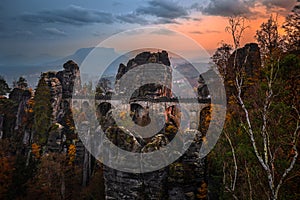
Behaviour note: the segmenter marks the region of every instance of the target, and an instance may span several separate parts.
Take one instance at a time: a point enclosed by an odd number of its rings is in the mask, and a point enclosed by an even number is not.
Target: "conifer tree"
[[[36,90],[34,100],[35,98],[35,104],[33,109],[34,113],[34,120],[33,129],[35,133],[35,141],[42,145],[46,143],[47,141],[48,134],[48,130],[51,124],[52,113],[51,102],[51,96],[49,87],[43,78],[41,78],[39,82]]]
[[[10,92],[10,89],[5,79],[1,76],[0,77],[0,95],[5,95],[5,94]]]

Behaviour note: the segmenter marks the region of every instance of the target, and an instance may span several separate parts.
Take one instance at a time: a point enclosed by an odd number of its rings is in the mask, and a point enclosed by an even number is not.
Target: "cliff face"
[[[70,114],[70,101],[73,92],[73,88],[75,84],[80,85],[80,79],[75,79],[80,76],[80,74],[78,65],[72,61],[69,61],[64,64],[64,70],[57,72],[46,72],[41,75],[41,79],[44,79],[50,90],[51,100],[50,98],[52,114],[52,119],[51,123],[53,124],[57,123],[65,125],[66,114]],[[29,144],[32,139],[31,129],[32,125],[32,112],[30,107],[32,102],[29,102],[33,97],[31,93],[32,92],[25,88],[22,89],[18,88],[14,88],[12,92],[9,95],[9,100],[6,101],[12,108],[8,114],[2,114],[2,125],[0,129],[5,130],[6,134],[1,131],[1,137],[10,137],[15,135],[19,133],[23,134],[23,144]],[[61,145],[61,141],[56,144],[56,140],[54,143],[49,146]],[[75,80],[78,80],[76,84]]]
[[[2,137],[7,138],[13,137],[18,139],[24,132],[23,143],[29,142],[29,138],[28,134],[31,128],[31,113],[27,112],[31,109],[30,108],[29,102],[32,98],[32,93],[28,89],[24,89],[14,88],[9,95],[9,99],[1,99],[0,107],[0,111],[2,118],[2,127],[0,127],[2,130]]]
[[[53,151],[62,150],[64,143],[71,133],[66,133],[62,131],[66,125],[66,119],[69,117],[71,108],[70,105],[73,92],[74,85],[80,85],[80,73],[78,65],[74,62],[70,60],[63,65],[64,70],[57,72],[47,72],[42,74],[41,78],[44,79],[50,89],[52,114],[52,122],[53,126],[49,127],[48,146],[48,150]]]
[[[243,47],[232,53],[228,61],[227,68],[227,73],[225,79],[225,83],[227,98],[230,98],[233,94],[234,96],[236,90],[234,85],[234,81],[236,76],[238,72],[244,72],[243,76],[245,77],[244,81],[247,86],[247,90],[243,90],[248,92],[241,95],[254,95],[255,92],[253,90],[257,82],[256,79],[259,78],[259,70],[261,67],[261,60],[260,49],[256,43],[250,43],[248,44],[247,44]],[[239,69],[242,67],[244,69]]]
[[[48,73],[44,73],[41,78],[45,80],[45,81],[49,87],[50,91],[51,99],[52,114],[53,118],[52,123],[53,123],[57,122],[58,114],[61,109],[62,97],[63,92],[62,89],[62,85],[60,81],[57,77],[57,73],[55,72],[46,72]]]
[[[18,108],[16,116],[16,124],[15,129],[17,129],[15,130],[20,129],[18,128],[22,126],[22,119],[24,119],[26,114],[26,112],[28,101],[32,96],[30,92],[27,90],[25,90],[22,94],[21,98],[19,102]]]
[[[71,98],[72,96],[74,85],[79,86],[81,85],[80,80],[75,78],[80,77],[80,73],[79,68],[77,64],[71,60],[70,60],[63,65],[64,70],[63,71],[59,71],[56,76],[59,80],[62,86],[62,90],[63,98],[66,99]]]
[[[234,73],[238,70],[237,66],[242,66],[245,68],[246,76],[251,77],[255,76],[259,69],[261,65],[261,61],[260,50],[257,43],[250,43],[248,44],[247,44],[243,47],[238,49],[237,52],[233,52],[229,59],[227,69],[228,67],[228,72],[230,77],[234,75],[233,73]],[[236,65],[235,67],[234,62],[236,59]]]
[[[127,84],[138,83],[145,77],[150,76],[154,77],[158,77],[164,75],[163,77],[165,85],[159,84],[148,84],[140,88],[131,95],[132,98],[144,97],[147,96],[151,98],[160,97],[164,96],[165,97],[172,97],[171,87],[172,77],[172,69],[170,65],[170,61],[168,57],[168,53],[165,51],[155,53],[147,52],[143,52],[139,54],[134,58],[128,61],[127,65],[124,65],[122,62],[119,66],[118,72],[116,76],[116,87],[118,82],[124,74],[138,66],[143,65],[149,63],[155,63],[164,65],[166,67],[163,69],[158,68],[152,71],[147,71],[147,73],[142,73],[136,74],[136,76],[131,79]],[[126,87],[125,90],[118,92],[128,93],[132,93],[127,91],[126,92]],[[120,88],[116,88],[117,93]],[[169,87],[165,86],[169,84]]]
[[[162,51],[162,52],[153,53],[149,52],[143,52],[139,54],[134,58],[128,61],[127,65],[125,66],[122,62],[119,66],[118,72],[116,76],[116,80],[119,80],[125,73],[134,68],[137,66],[149,63],[157,63],[162,64],[166,66],[170,66],[170,61],[168,57],[168,53],[166,51]]]
[[[106,190],[106,199],[172,199],[176,200],[181,199],[194,199],[200,195],[199,199],[206,199],[206,161],[197,157],[197,153],[200,149],[202,141],[201,134],[199,134],[187,152],[176,161],[167,167],[156,171],[143,174],[136,174],[123,172],[104,166],[104,175]],[[116,126],[110,111],[111,105],[107,102],[99,105],[98,110],[99,121],[101,126],[97,129],[102,129],[111,141],[120,148],[130,152],[145,153],[155,151],[166,145],[173,139],[176,134],[190,134],[188,133],[179,133],[179,108],[176,106],[165,107],[164,113],[165,121],[164,128],[150,138],[141,138],[127,131],[125,127]],[[166,70],[155,70],[149,74],[138,74],[134,77],[131,77],[131,84],[139,83],[140,76],[156,76],[156,73],[163,74],[165,78],[166,83],[172,83],[172,71],[167,51],[157,52],[158,53],[145,52],[138,54],[125,65],[120,63],[115,86],[118,87],[118,81],[127,73],[134,68],[140,65],[151,63],[163,64]],[[132,120],[137,124],[141,126],[147,124],[149,108],[136,104],[134,100],[147,97],[147,99],[164,98],[172,97],[172,88],[168,88],[159,84],[148,84],[139,88],[134,94],[130,95],[130,99],[131,103],[130,108]],[[127,93],[125,86],[123,91],[116,88],[116,92]],[[149,161],[149,165],[153,164]]]

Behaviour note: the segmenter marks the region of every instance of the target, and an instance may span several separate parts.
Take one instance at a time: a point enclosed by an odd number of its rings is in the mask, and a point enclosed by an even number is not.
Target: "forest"
[[[270,199],[275,200],[284,199],[300,199],[300,163],[299,154],[300,144],[299,140],[300,130],[300,31],[299,20],[300,16],[299,7],[295,7],[293,11],[286,18],[283,24],[278,23],[276,16],[272,15],[260,27],[255,36],[256,43],[241,45],[244,32],[248,29],[248,19],[238,16],[228,18],[228,23],[224,28],[224,34],[232,35],[232,42],[220,41],[220,45],[211,58],[215,65],[211,67],[217,71],[224,82],[227,98],[227,108],[226,119],[221,136],[213,150],[208,155],[205,161],[205,176],[192,197],[187,195],[185,199]],[[11,89],[4,78],[0,77],[0,199],[104,199],[108,190],[104,177],[105,170],[103,164],[94,158],[85,148],[78,136],[74,123],[73,116],[83,121],[88,117],[84,110],[72,110],[70,104],[74,85],[78,84],[76,77],[80,74],[78,65],[72,61],[68,61],[63,66],[63,70],[58,72],[46,72],[42,73],[36,88],[29,88],[26,79],[22,77],[15,81]],[[77,93],[87,95],[92,93],[90,85],[84,84]],[[106,84],[97,87],[97,93],[106,93]],[[166,128],[166,132],[173,133],[176,127],[170,125]],[[175,179],[180,179],[181,174],[176,174]],[[187,172],[193,173],[193,169],[188,169]],[[126,183],[122,189],[126,190]]]

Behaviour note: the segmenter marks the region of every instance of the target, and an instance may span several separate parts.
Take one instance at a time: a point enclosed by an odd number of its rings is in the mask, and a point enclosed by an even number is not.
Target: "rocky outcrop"
[[[225,84],[227,98],[231,98],[235,94],[236,90],[234,83],[235,78],[238,73],[242,73],[244,77],[244,87],[247,87],[246,93],[242,93],[242,96],[247,95],[253,95],[257,93],[253,90],[256,83],[257,85],[257,79],[260,78],[259,71],[261,67],[261,60],[260,49],[256,43],[250,43],[239,49],[232,53],[228,61],[227,68],[227,73],[224,80]]]
[[[52,123],[53,123],[57,122],[58,114],[60,110],[61,106],[63,92],[62,87],[62,85],[60,81],[57,77],[57,72],[46,72],[48,73],[43,73],[41,78],[43,78],[49,87],[50,91],[51,98],[50,103],[51,101],[52,113],[53,119]]]
[[[80,73],[79,68],[77,64],[71,60],[68,60],[63,66],[64,70],[63,71],[59,71],[56,76],[59,80],[61,82],[63,94],[63,98],[65,99],[70,98],[72,97],[73,89],[79,89],[78,87],[74,88],[75,84],[76,86],[80,86],[81,85],[80,80],[78,77],[80,77]],[[79,92],[77,91],[76,91],[74,92]]]
[[[53,151],[63,150],[62,144],[63,145],[65,141],[67,136],[63,132],[63,128],[66,123],[66,120],[69,116],[71,111],[70,104],[73,92],[74,86],[81,86],[80,79],[80,73],[78,65],[74,61],[68,60],[63,66],[64,70],[56,72],[47,72],[42,74],[41,78],[45,80],[50,90],[51,100],[50,99],[52,110],[52,123],[53,125],[49,131],[48,146],[48,150]],[[80,87],[76,87],[76,89],[80,89]],[[57,129],[53,127],[61,127]]]
[[[106,199],[165,199],[167,193],[164,187],[166,182],[167,172],[167,168],[157,171],[144,174],[136,174],[123,172],[104,166],[104,175],[106,191]],[[107,102],[98,107],[98,114],[101,127],[109,139],[116,145],[124,150],[139,153],[153,151],[155,146],[158,148],[167,144],[169,141],[167,137],[164,133],[165,129],[156,135],[146,141],[142,137],[137,137],[131,133],[124,127],[117,127],[109,111],[111,107]],[[139,54],[134,58],[128,61],[127,65],[120,63],[116,79],[116,93],[127,94],[126,87],[121,90],[118,87],[118,81],[129,71],[138,66],[149,63],[156,63],[165,65],[166,71],[160,73],[162,73],[170,76],[166,76],[167,82],[171,81],[171,76],[172,70],[170,66],[170,62],[166,51],[156,52],[158,53],[144,52]],[[130,98],[130,101],[134,101],[135,99],[147,96],[148,98],[171,97],[171,88],[167,88],[162,85],[156,84],[150,84],[139,88]],[[139,125],[145,125],[150,121],[148,110],[137,104],[130,104],[131,116],[134,122]],[[131,83],[139,83],[140,74],[136,74],[138,75],[132,78]],[[155,71],[151,75],[159,72]],[[146,76],[151,74],[142,74]]]
[[[20,102],[18,106],[18,109],[16,117],[16,124],[15,128],[16,130],[20,127],[22,126],[22,119],[24,119],[26,114],[25,112],[26,112],[28,101],[32,96],[30,92],[31,91],[25,90],[24,90],[20,100]]]
[[[118,72],[116,76],[116,86],[115,90],[118,92],[126,93],[124,94],[130,93],[132,98],[134,98],[150,96],[150,98],[163,97],[171,97],[172,95],[171,88],[166,87],[168,86],[171,87],[172,77],[172,70],[170,61],[168,57],[168,53],[165,51],[155,53],[147,52],[143,52],[139,54],[134,58],[128,61],[127,65],[124,65],[122,62],[119,66]],[[154,84],[148,84],[139,88],[135,93],[128,92],[124,87],[122,91],[119,91],[118,85],[118,81],[121,79],[124,74],[138,66],[143,65],[148,63],[155,63],[164,65],[165,67],[164,69],[160,69],[148,70],[147,73],[136,74],[136,76],[127,84],[135,83],[139,83],[141,79],[142,79],[146,76],[158,77],[164,74],[164,81],[165,85],[161,84],[163,83],[158,84],[152,83]]]
[[[13,136],[15,137],[18,135],[23,133],[23,144],[27,144],[31,138],[30,135],[32,123],[30,121],[32,113],[29,112],[30,108],[29,102],[32,98],[32,94],[30,90],[26,89],[14,88],[10,94],[9,95],[9,99],[6,100],[8,104],[7,107],[10,103],[11,104],[11,108],[5,108],[3,109],[8,109],[7,113],[3,116],[3,129],[5,129],[5,137],[9,137]]]
[[[261,64],[261,59],[260,50],[257,43],[249,43],[244,46],[244,47],[237,49],[237,51],[232,53],[232,54],[229,59],[227,69],[228,67],[228,70],[229,76],[233,76],[236,71],[239,70],[238,67],[243,67],[245,70],[246,76],[251,77],[252,77],[256,76],[259,68],[260,68]],[[233,63],[236,61],[236,64]]]
[[[205,199],[207,190],[206,173],[206,160],[198,157],[198,153],[202,143],[202,133],[198,132],[197,137],[187,152],[171,165],[162,169],[152,172],[140,174],[129,173],[120,171],[104,166],[104,175],[106,191],[106,199],[128,199],[132,200],[147,199],[174,199],[179,200],[197,199]],[[106,101],[104,104],[100,104],[98,108],[98,115],[101,129],[112,142],[119,147],[127,151],[141,153],[152,152],[168,144],[174,138],[175,134],[190,134],[188,133],[178,133],[179,123],[179,114],[176,106],[166,107],[164,113],[166,121],[163,129],[153,136],[149,138],[138,137],[130,132],[124,127],[117,126],[109,110],[112,106]],[[128,61],[127,65],[120,63],[115,86],[118,87],[118,82],[127,72],[140,65],[151,63],[156,63],[165,65],[165,71],[156,70],[150,73],[156,77],[156,73],[164,74],[167,82],[172,82],[172,71],[167,51],[157,52],[158,53],[144,52],[139,54],[134,58]],[[149,84],[139,88],[134,94],[130,96],[131,103],[136,99],[140,99],[146,97],[149,99],[154,98],[168,98],[172,97],[172,90],[159,84]],[[137,124],[141,126],[146,125],[149,118],[147,109],[133,102],[130,107],[132,120]],[[131,84],[139,82],[140,75],[131,78]],[[126,86],[123,91],[116,87],[116,93],[126,93]],[[201,89],[206,84],[202,81]],[[144,74],[140,76],[146,76],[150,74]],[[117,158],[107,158],[111,160]],[[149,165],[153,164],[149,161]]]
[[[134,68],[137,66],[142,65],[148,63],[157,63],[162,64],[166,66],[170,66],[170,61],[168,57],[168,53],[166,51],[162,51],[162,52],[153,53],[149,52],[143,52],[139,54],[134,58],[128,61],[127,65],[125,66],[122,62],[119,66],[118,72],[116,76],[116,80],[119,80],[125,73]]]

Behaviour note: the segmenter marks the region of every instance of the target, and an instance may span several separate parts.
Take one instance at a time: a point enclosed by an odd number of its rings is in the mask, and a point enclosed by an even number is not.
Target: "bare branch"
[[[282,185],[284,180],[290,171],[293,169],[297,159],[298,155],[297,145],[297,141],[299,137],[299,133],[300,127],[299,123],[300,119],[299,111],[293,106],[294,110],[295,109],[298,116],[296,127],[293,134],[293,140],[292,144],[293,144],[292,150],[294,151],[294,155],[290,164],[288,168],[286,169],[285,170],[281,177],[281,178],[276,188],[275,193],[275,197],[279,196],[278,195],[279,190]]]
[[[234,163],[234,176],[233,181],[231,185],[231,189],[233,193],[235,190],[236,183],[237,177],[237,172],[238,168],[237,163],[235,152],[232,142],[226,131],[224,131],[225,136],[231,148],[232,155]]]

